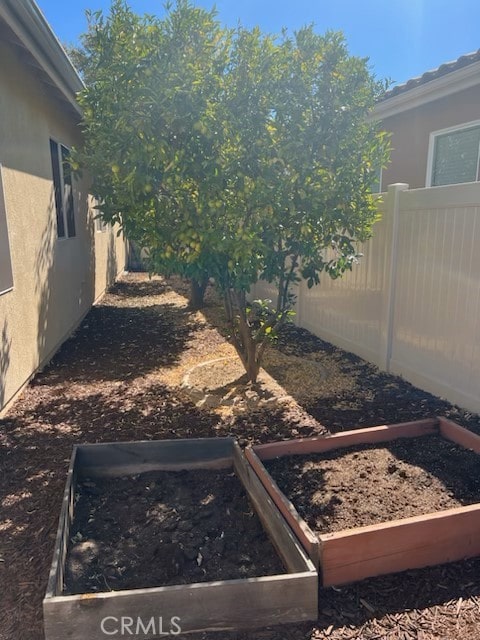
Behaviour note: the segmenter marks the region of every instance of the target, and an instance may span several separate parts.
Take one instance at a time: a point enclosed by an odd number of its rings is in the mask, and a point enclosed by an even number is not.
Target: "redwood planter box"
[[[401,438],[413,438],[428,434],[435,434],[480,454],[480,437],[444,417],[394,425],[359,429],[327,436],[284,441],[247,448],[246,456],[273,500],[283,514],[321,574],[322,586],[338,585],[374,576],[454,561],[480,555],[480,504],[476,504],[331,533],[319,534],[314,533],[279,488],[261,461],[288,455],[318,453],[349,446],[384,442]]]
[[[111,624],[125,616],[142,619],[145,626],[152,617],[156,620],[154,632],[141,633],[141,638],[152,638],[169,632],[168,621],[175,617],[180,618],[178,625],[183,633],[206,630],[246,628],[317,619],[318,575],[314,566],[245,459],[236,441],[230,438],[208,438],[202,439],[115,443],[74,446],[68,474],[47,592],[43,602],[46,640],[105,640],[101,627],[102,620],[110,616]],[[82,478],[117,477],[158,470],[231,468],[235,470],[285,567],[285,572],[279,575],[172,586],[71,595],[63,595],[64,575],[69,533],[74,514],[74,498],[77,484]],[[165,630],[160,630],[160,616],[165,622]]]

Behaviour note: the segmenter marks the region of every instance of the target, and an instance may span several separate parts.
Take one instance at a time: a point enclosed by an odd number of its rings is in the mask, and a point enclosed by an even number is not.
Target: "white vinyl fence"
[[[480,183],[467,184],[411,190],[404,184],[391,185],[381,204],[382,220],[375,225],[373,237],[359,250],[365,255],[358,264],[340,280],[333,281],[324,275],[320,285],[309,290],[304,282],[298,289],[296,323],[323,338],[372,362],[387,371],[398,374],[418,386],[475,412],[480,412]],[[257,298],[273,297],[273,287],[260,282],[252,293]]]

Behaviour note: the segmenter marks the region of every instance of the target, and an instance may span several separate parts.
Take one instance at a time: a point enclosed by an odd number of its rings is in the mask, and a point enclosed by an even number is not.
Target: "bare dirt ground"
[[[64,345],[46,370],[38,375],[0,423],[0,639],[5,640],[39,640],[43,637],[41,604],[47,582],[65,477],[73,443],[233,435],[242,443],[259,442],[444,415],[479,433],[480,419],[377,369],[353,355],[344,352],[295,327],[287,327],[266,360],[266,372],[256,390],[232,374],[221,381],[221,397],[229,396],[225,404],[202,405],[182,384],[196,366],[208,360],[232,357],[233,351],[224,338],[220,312],[211,294],[204,315],[187,311],[182,285],[132,274],[116,286],[88,316],[74,337]],[[251,632],[199,634],[194,640],[234,640],[397,639],[480,639],[480,559],[473,560],[367,580],[349,586],[320,591],[319,621],[311,624],[291,625]],[[219,375],[207,373],[195,385],[217,393]]]
[[[124,589],[134,589],[256,577],[284,573],[283,566],[258,517],[248,500],[247,494],[240,481],[231,469],[212,470],[199,469],[186,471],[153,471],[134,476],[90,479],[79,484],[66,563],[65,594],[90,593]]]
[[[313,531],[327,533],[450,509],[480,502],[480,456],[437,435],[430,435],[411,439],[404,438],[385,443],[353,446],[324,453],[283,457],[263,462],[280,488],[291,501]]]

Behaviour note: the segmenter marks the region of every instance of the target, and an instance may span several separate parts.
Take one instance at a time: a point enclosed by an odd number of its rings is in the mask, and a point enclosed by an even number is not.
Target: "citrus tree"
[[[167,9],[164,19],[137,16],[120,0],[115,1],[107,18],[95,13],[84,40],[83,65],[87,87],[80,98],[84,113],[85,147],[76,159],[93,174],[95,195],[100,199],[103,218],[119,223],[127,235],[148,248],[153,272],[178,273],[200,282],[212,276],[223,297],[233,343],[252,382],[256,380],[265,347],[291,313],[293,303],[292,284],[305,277],[310,287],[319,282],[321,273],[336,279],[356,260],[356,243],[367,238],[377,217],[377,205],[371,190],[387,154],[386,136],[366,118],[384,87],[370,75],[367,60],[350,56],[341,33],[316,34],[312,26],[275,40],[256,29],[225,30],[213,13],[195,7],[184,0]],[[246,297],[259,277],[277,284],[276,307],[267,309],[266,303],[249,304]]]
[[[98,213],[108,222],[119,223],[126,236],[148,250],[152,270],[179,273],[193,280],[193,307],[201,304],[202,292],[209,274],[205,269],[204,250],[208,256],[208,247],[199,241],[206,223],[201,216],[208,185],[213,189],[220,178],[217,168],[219,151],[216,108],[226,67],[231,34],[215,20],[215,13],[193,7],[185,0],[180,0],[173,9],[167,9],[164,20],[135,14],[123,0],[114,0],[108,17],[99,12],[89,13],[89,30],[83,37],[83,48],[74,53],[88,87],[78,96],[84,115],[85,146],[76,155],[76,164],[88,170],[93,179],[93,190],[102,205]]]

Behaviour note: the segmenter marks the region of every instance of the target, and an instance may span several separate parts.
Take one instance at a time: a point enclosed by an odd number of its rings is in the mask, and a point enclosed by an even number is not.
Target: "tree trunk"
[[[245,369],[249,381],[255,384],[257,380],[259,369],[258,346],[251,332],[246,315],[246,301],[244,292],[236,292],[228,288],[224,293],[224,306],[227,318],[227,322],[231,330],[231,334],[230,339],[238,354]]]
[[[248,379],[248,380],[254,384],[256,383],[259,372],[260,367],[257,358],[257,345],[251,336],[249,338],[245,349],[246,361],[244,364]]]
[[[204,307],[205,304],[204,299],[205,292],[208,284],[208,277],[205,277],[200,281],[191,278],[190,285],[190,297],[188,305],[190,310],[196,311]]]

